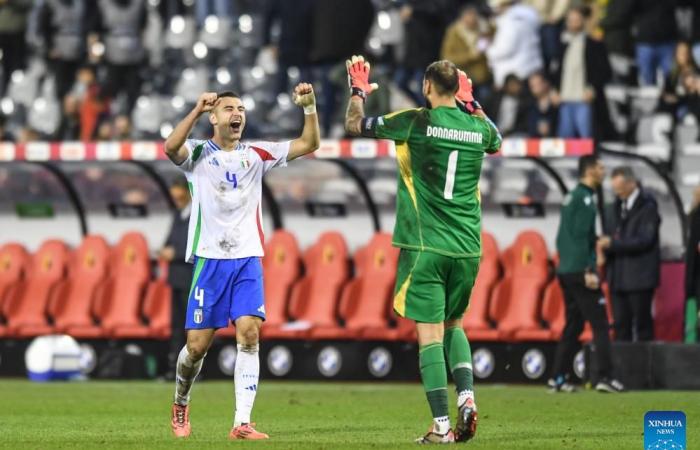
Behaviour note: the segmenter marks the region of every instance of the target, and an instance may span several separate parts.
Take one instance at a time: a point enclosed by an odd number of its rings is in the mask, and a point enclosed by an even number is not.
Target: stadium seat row
[[[0,338],[25,338],[57,332],[69,334],[77,338],[140,339],[167,339],[170,334],[170,288],[165,281],[164,270],[154,279],[146,239],[140,233],[127,233],[112,249],[101,236],[89,235],[73,252],[61,241],[47,240],[34,255],[29,255],[21,245],[11,242],[0,248]],[[378,233],[351,257],[343,237],[338,232],[325,232],[316,243],[302,253],[294,236],[287,231],[277,230],[266,242],[266,255],[263,259],[267,318],[262,331],[264,339],[334,339],[415,341],[413,323],[396,316],[392,310],[393,291],[399,250],[391,246],[391,234]],[[548,251],[542,236],[534,231],[524,231],[506,251],[500,253],[493,235],[483,233],[483,258],[464,323],[469,339],[476,341],[552,341],[560,338],[564,325],[564,306],[562,292],[552,272]],[[231,326],[216,332],[220,336],[235,337],[235,329]],[[589,341],[592,332],[587,328],[580,339]]]

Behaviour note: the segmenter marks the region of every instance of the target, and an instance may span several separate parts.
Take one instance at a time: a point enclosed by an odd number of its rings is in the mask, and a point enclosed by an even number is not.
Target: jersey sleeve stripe
[[[260,210],[260,205],[259,203],[256,209],[256,222],[259,236],[261,245],[262,246],[264,247],[264,234],[261,221]]]
[[[203,150],[204,146],[204,144],[198,144],[194,149],[192,153],[192,158],[191,158],[193,162],[198,160]]]
[[[275,161],[276,159],[267,151],[258,147],[252,146],[251,145],[251,149],[252,149],[256,152],[263,162],[268,161]]]

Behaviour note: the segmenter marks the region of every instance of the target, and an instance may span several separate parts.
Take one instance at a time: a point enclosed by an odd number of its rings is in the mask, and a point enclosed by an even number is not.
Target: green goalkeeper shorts
[[[438,323],[448,320],[458,319],[462,317],[468,306],[471,293],[479,268],[480,258],[456,258],[440,255],[435,253],[401,249],[398,263],[397,274],[394,296],[394,310],[399,316],[411,319],[417,322],[432,323]]]

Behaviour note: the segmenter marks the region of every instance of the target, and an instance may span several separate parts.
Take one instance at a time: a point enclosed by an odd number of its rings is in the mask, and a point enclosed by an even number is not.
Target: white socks
[[[438,417],[434,418],[434,426],[433,431],[439,434],[443,435],[449,432],[451,426],[449,416]]]
[[[466,390],[458,392],[457,403],[458,408],[465,404],[469,399],[474,400],[474,391],[472,390]],[[476,409],[475,406],[474,409]]]
[[[178,356],[176,370],[176,385],[174,402],[178,404],[184,406],[188,404],[190,399],[190,392],[194,381],[202,367],[204,358],[196,362],[191,359],[186,344],[180,352]]]
[[[235,388],[235,406],[234,427],[238,426],[245,423],[250,423],[250,418],[257,391],[260,367],[259,360],[259,346],[245,346],[238,343],[237,348],[238,352],[235,364],[234,378]]]

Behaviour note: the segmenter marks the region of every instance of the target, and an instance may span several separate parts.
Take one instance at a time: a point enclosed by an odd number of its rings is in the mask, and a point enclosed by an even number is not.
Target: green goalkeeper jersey
[[[396,221],[393,237],[393,244],[400,248],[432,252],[451,257],[481,257],[481,199],[478,185],[484,153],[495,153],[500,147],[502,139],[495,125],[488,119],[468,114],[457,108],[438,107],[433,109],[422,108],[405,110],[374,118],[365,118],[362,123],[362,135],[370,137],[390,139],[396,142],[396,156],[399,168]]]

